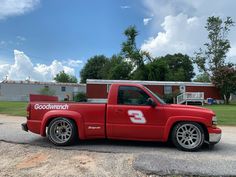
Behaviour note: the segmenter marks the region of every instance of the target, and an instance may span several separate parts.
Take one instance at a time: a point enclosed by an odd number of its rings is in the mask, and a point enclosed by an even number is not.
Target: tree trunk
[[[225,97],[225,104],[229,104],[230,94],[226,94]]]

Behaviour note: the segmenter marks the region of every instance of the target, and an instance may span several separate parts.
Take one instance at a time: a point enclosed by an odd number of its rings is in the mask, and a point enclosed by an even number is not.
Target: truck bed
[[[68,118],[71,116],[75,117],[79,117],[77,119],[80,125],[83,126],[84,132],[84,138],[101,137],[105,137],[105,124],[106,104],[100,103],[89,103],[83,102],[85,103],[69,102],[60,102],[38,101],[36,102],[30,102],[29,110],[30,112],[30,116],[28,119],[28,124],[27,124],[30,130],[35,133],[39,133],[42,134],[41,130],[40,129],[41,124],[45,121],[45,118],[50,118],[50,114],[52,114],[54,118],[56,116]],[[65,112],[66,109],[66,114]]]

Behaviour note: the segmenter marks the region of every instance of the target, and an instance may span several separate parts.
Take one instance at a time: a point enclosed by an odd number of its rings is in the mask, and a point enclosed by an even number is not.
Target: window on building
[[[66,87],[64,86],[62,86],[61,89],[62,92],[65,92],[66,91]]]
[[[121,86],[119,87],[118,96],[118,104],[125,105],[147,105],[147,101],[149,97],[149,95],[141,89],[137,87],[129,86]]]
[[[184,93],[186,89],[185,85],[180,85],[179,87],[180,93]]]
[[[166,85],[164,87],[164,94],[171,94],[172,92],[172,86]]]

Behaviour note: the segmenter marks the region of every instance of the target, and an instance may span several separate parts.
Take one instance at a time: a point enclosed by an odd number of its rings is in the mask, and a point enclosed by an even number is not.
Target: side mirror
[[[152,107],[156,107],[156,103],[155,102],[152,98],[148,98],[147,101],[147,105],[151,106]]]

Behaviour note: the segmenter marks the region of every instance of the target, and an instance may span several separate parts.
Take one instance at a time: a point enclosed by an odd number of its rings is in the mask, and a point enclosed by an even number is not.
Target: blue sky
[[[206,41],[206,33],[204,30],[205,20],[210,15],[231,16],[236,18],[235,12],[233,8],[234,0],[216,1],[211,0],[206,2],[202,0],[195,2],[190,2],[186,0],[88,0],[25,0],[0,0],[0,81],[7,75],[11,79],[23,80],[28,76],[35,80],[50,81],[58,70],[65,69],[68,73],[75,74],[78,78],[81,67],[85,64],[87,59],[97,54],[103,54],[107,56],[120,52],[121,44],[125,39],[122,33],[129,25],[136,25],[139,32],[137,43],[143,49],[149,51],[154,57],[171,53],[181,52],[191,55]],[[232,40],[232,49],[228,57],[235,61],[236,51],[236,34],[234,29],[230,37]]]
[[[100,0],[90,0],[84,1],[72,0],[68,1],[64,0],[57,1],[53,0],[44,0],[31,12],[21,16],[11,17],[0,22],[0,40],[17,42],[17,36],[23,36],[26,40],[19,45],[14,44],[8,46],[7,50],[1,50],[5,55],[9,57],[12,55],[12,51],[16,48],[24,51],[27,55],[32,56],[33,61],[40,62],[43,60],[47,64],[49,59],[65,59],[69,58],[78,59],[86,59],[96,54],[105,54],[109,56],[120,51],[120,43],[124,40],[122,33],[126,27],[132,24],[135,24],[141,32],[138,40],[140,44],[147,34],[147,30],[145,30],[142,20],[145,14],[140,13],[141,5],[139,1],[132,4],[132,2],[122,1]],[[129,9],[123,9],[120,7],[129,5],[133,7]]]

